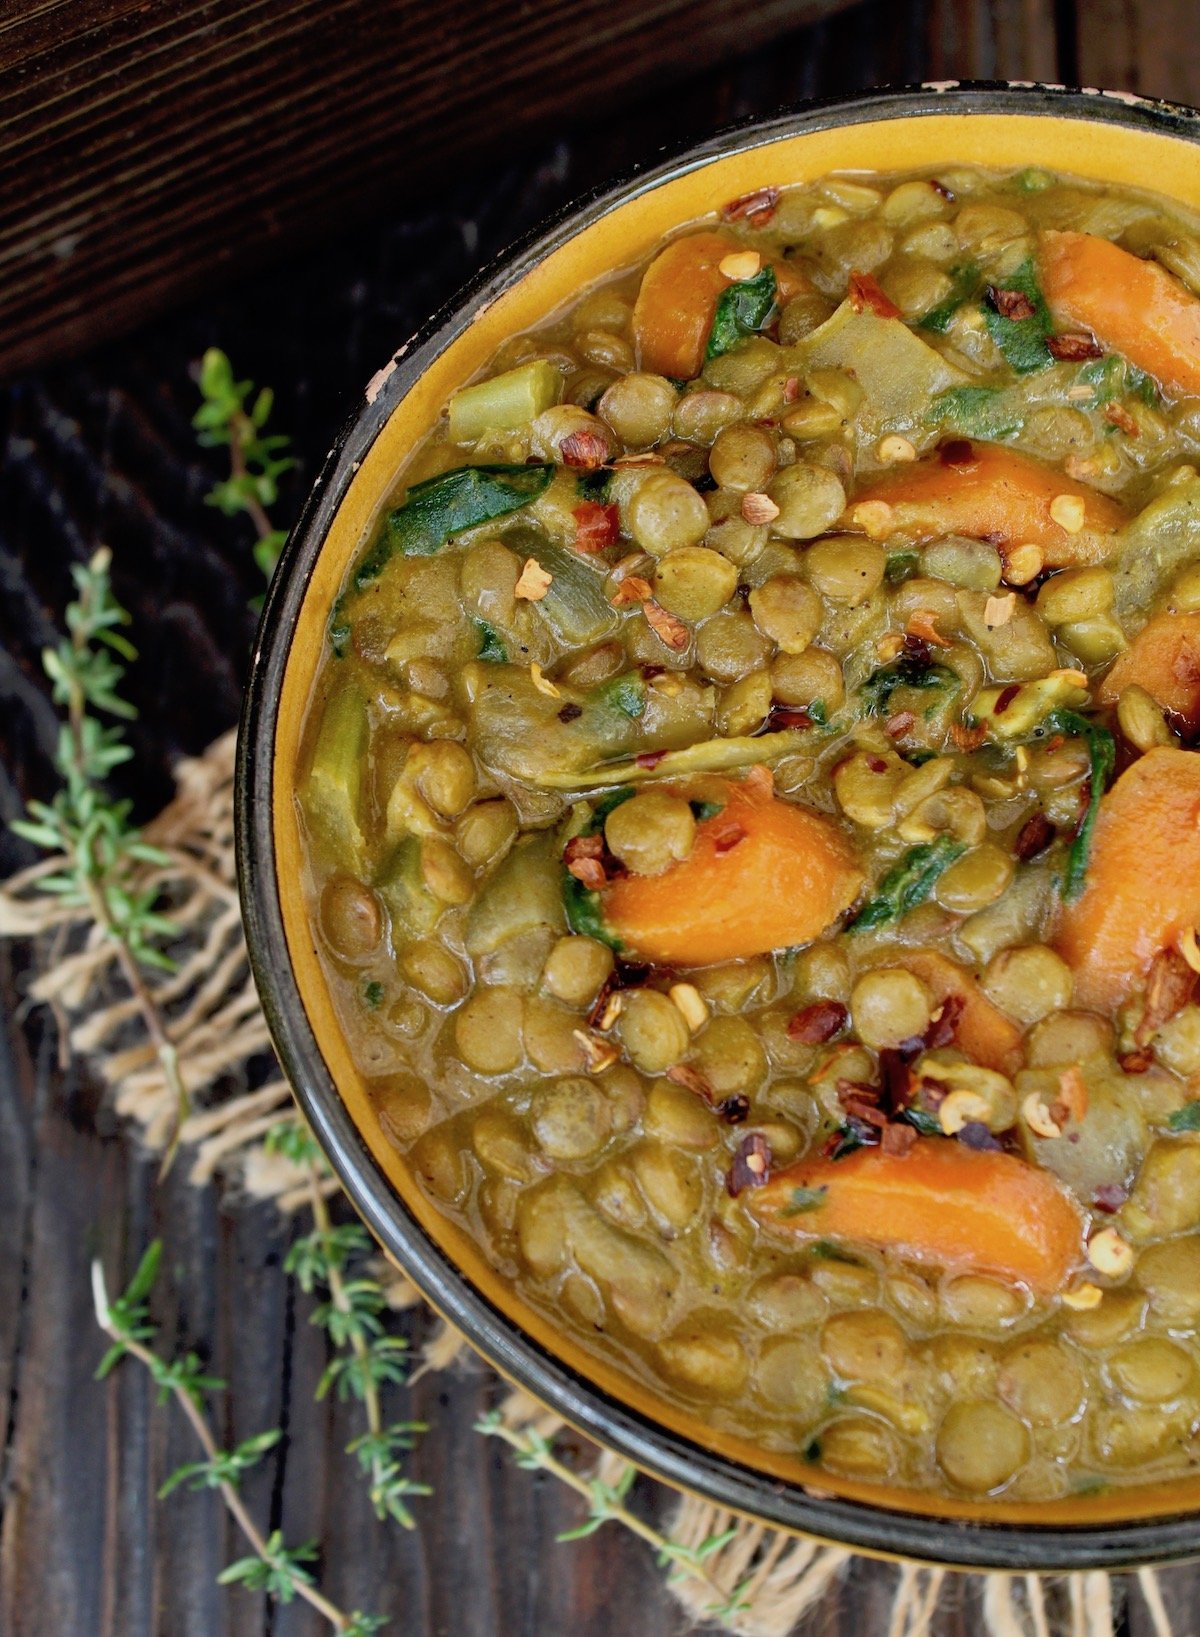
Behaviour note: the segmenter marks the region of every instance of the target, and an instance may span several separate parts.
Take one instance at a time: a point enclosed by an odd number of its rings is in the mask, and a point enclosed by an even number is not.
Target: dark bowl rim
[[[235,791],[238,879],[250,961],[275,1049],[309,1123],[358,1213],[423,1295],[492,1365],[583,1433],[671,1485],[772,1525],[864,1552],[971,1569],[1056,1572],[1123,1569],[1200,1555],[1200,1511],[1119,1523],[1049,1524],[965,1521],[820,1495],[739,1466],[626,1407],[553,1356],[504,1316],[430,1239],[391,1186],[349,1117],[309,1024],[290,963],[280,907],[272,821],[274,741],[280,691],[298,618],[318,554],[351,479],[392,411],[427,367],[497,296],[524,277],[531,267],[609,209],[737,148],[748,149],[788,136],[853,124],[954,112],[1039,114],[1108,123],[1200,142],[1200,112],[1181,105],[1122,93],[1023,82],[958,81],[877,89],[847,97],[829,97],[733,124],[701,143],[671,149],[563,207],[500,253],[430,318],[376,376],[336,439],[285,547],[267,595],[255,643],[238,739]]]

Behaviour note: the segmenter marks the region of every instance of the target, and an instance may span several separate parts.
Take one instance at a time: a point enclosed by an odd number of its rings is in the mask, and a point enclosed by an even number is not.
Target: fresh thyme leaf
[[[943,834],[931,842],[918,844],[907,851],[882,879],[875,894],[848,923],[848,931],[861,931],[875,928],[902,917],[929,897],[938,878],[965,850],[965,844]]]
[[[471,465],[457,468],[411,486],[403,503],[388,514],[380,534],[355,571],[355,586],[360,589],[375,580],[395,553],[407,556],[435,555],[455,535],[523,508],[544,493],[557,470],[553,464],[522,465]]]
[[[765,266],[753,278],[732,283],[719,295],[706,350],[706,360],[711,360],[728,351],[740,341],[766,327],[774,310],[777,290],[776,276],[772,268]]]
[[[1068,850],[1066,873],[1061,893],[1068,903],[1077,899],[1084,888],[1094,829],[1102,798],[1115,770],[1115,744],[1112,734],[1101,725],[1071,710],[1060,710],[1050,713],[1041,726],[1043,731],[1060,732],[1069,737],[1083,737],[1088,749],[1090,766],[1088,803],[1082,820]]]
[[[229,358],[218,348],[209,348],[201,360],[198,382],[203,402],[192,419],[200,444],[230,448],[230,474],[212,487],[204,499],[227,516],[249,515],[258,535],[254,548],[255,561],[266,578],[271,577],[286,540],[286,532],[272,528],[265,509],[277,502],[279,477],[295,467],[296,461],[284,452],[291,442],[287,437],[265,432],[274,404],[274,396],[270,388],[256,389],[252,381],[237,381]]]
[[[1024,298],[1033,311],[1024,318],[1006,318],[990,300],[984,303],[984,317],[989,334],[1013,369],[1020,375],[1048,368],[1054,360],[1045,342],[1054,327],[1038,280],[1032,258],[1028,256],[1015,271],[1004,277],[1002,287],[1004,293]]]
[[[1182,1107],[1171,1112],[1168,1121],[1168,1128],[1175,1132],[1191,1132],[1200,1131],[1200,1099],[1187,1103]]]

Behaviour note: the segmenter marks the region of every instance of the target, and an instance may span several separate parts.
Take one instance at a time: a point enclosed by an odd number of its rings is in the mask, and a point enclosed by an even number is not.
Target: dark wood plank
[[[1079,81],[1083,84],[1137,92],[1193,104],[1200,103],[1200,62],[1194,49],[1197,17],[1193,0],[1154,0],[1153,4],[1132,4],[1127,0],[1076,0]]]

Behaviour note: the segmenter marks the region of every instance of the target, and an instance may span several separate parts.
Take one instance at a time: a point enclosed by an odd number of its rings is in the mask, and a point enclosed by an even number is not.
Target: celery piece
[[[950,388],[967,384],[968,377],[900,321],[882,318],[866,310],[857,314],[846,300],[828,320],[788,352],[805,372],[823,368],[849,372],[863,389],[863,399],[854,417],[860,444],[873,444],[884,432],[922,430],[926,408],[931,398]]]
[[[1115,589],[1114,607],[1121,619],[1143,618],[1165,585],[1185,566],[1200,560],[1200,479],[1192,478],[1167,485],[1121,530],[1118,560],[1113,570]]]
[[[353,579],[358,590],[376,580],[393,555],[434,556],[453,536],[518,510],[537,499],[547,489],[557,469],[551,464],[523,465],[467,465],[410,486],[403,504],[389,513],[377,538],[358,566]]]
[[[393,941],[397,944],[428,934],[433,929],[444,907],[425,885],[422,869],[422,842],[420,837],[409,834],[397,845],[373,884],[389,912]]]
[[[532,605],[559,643],[572,649],[596,642],[612,633],[618,625],[618,617],[605,595],[603,577],[585,555],[551,541],[538,531],[520,529],[512,532],[506,539],[509,548],[525,557],[533,557],[552,579],[543,596]]]
[[[365,849],[360,820],[362,785],[368,738],[367,703],[355,683],[349,681],[327,699],[323,713],[309,770],[302,789],[301,802],[310,826],[335,854],[354,868],[360,867]]]
[[[559,402],[564,379],[558,367],[547,359],[535,359],[501,374],[460,389],[452,394],[448,405],[449,436],[457,443],[472,442],[489,432],[515,430],[525,426],[536,416]]]
[[[544,925],[557,932],[566,929],[556,862],[560,844],[551,833],[543,832],[521,840],[488,879],[467,912],[464,940],[467,951],[475,959],[494,953],[505,941]]]
[[[756,735],[714,739],[671,750],[643,752],[632,760],[598,765],[578,772],[553,767],[530,780],[542,789],[585,790],[737,769],[759,763],[767,764],[800,751],[812,742],[808,737],[810,729],[788,729]]]

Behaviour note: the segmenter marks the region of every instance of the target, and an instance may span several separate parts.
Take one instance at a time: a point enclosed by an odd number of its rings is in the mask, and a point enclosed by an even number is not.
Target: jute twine
[[[202,1186],[218,1175],[253,1197],[272,1200],[285,1215],[305,1207],[310,1179],[283,1156],[266,1152],[262,1138],[290,1107],[290,1089],[276,1066],[247,960],[235,881],[233,826],[234,733],[230,732],[177,769],[177,796],[144,830],[169,861],[147,869],[143,886],[160,890],[179,929],[172,972],[147,976],[195,1106],[181,1133],[191,1182]],[[52,858],[20,872],[0,888],[0,936],[39,941],[39,973],[29,985],[29,997],[53,1010],[66,1048],[88,1059],[104,1083],[118,1112],[134,1123],[147,1147],[160,1152],[171,1138],[174,1098],[119,978],[112,948],[80,913],[38,892],[40,880],[58,867]],[[896,1569],[886,1637],[929,1637],[939,1611],[952,1603],[979,1611],[975,1626],[995,1637],[1113,1637],[1123,1585],[1102,1572],[1054,1578],[1025,1575],[968,1576],[903,1564]],[[731,1540],[705,1562],[711,1578],[728,1591],[747,1581],[747,1606],[729,1624],[741,1637],[789,1637],[837,1581],[864,1564],[854,1554],[739,1519],[700,1499],[684,1496],[676,1504],[668,1532],[690,1546],[733,1528]],[[1157,1574],[1145,1570],[1123,1583],[1137,1591],[1154,1637],[1190,1637],[1171,1625]],[[504,1402],[504,1418],[517,1431],[534,1428],[550,1439],[563,1430],[561,1421],[526,1395],[514,1391]],[[440,1324],[423,1352],[419,1372],[444,1370],[470,1354],[462,1336]],[[711,1591],[683,1580],[672,1587],[690,1618],[703,1625]],[[399,1310],[421,1300],[413,1286],[391,1266],[380,1270],[391,1304]],[[624,1463],[599,1449],[593,1457],[595,1475],[612,1480]]]

